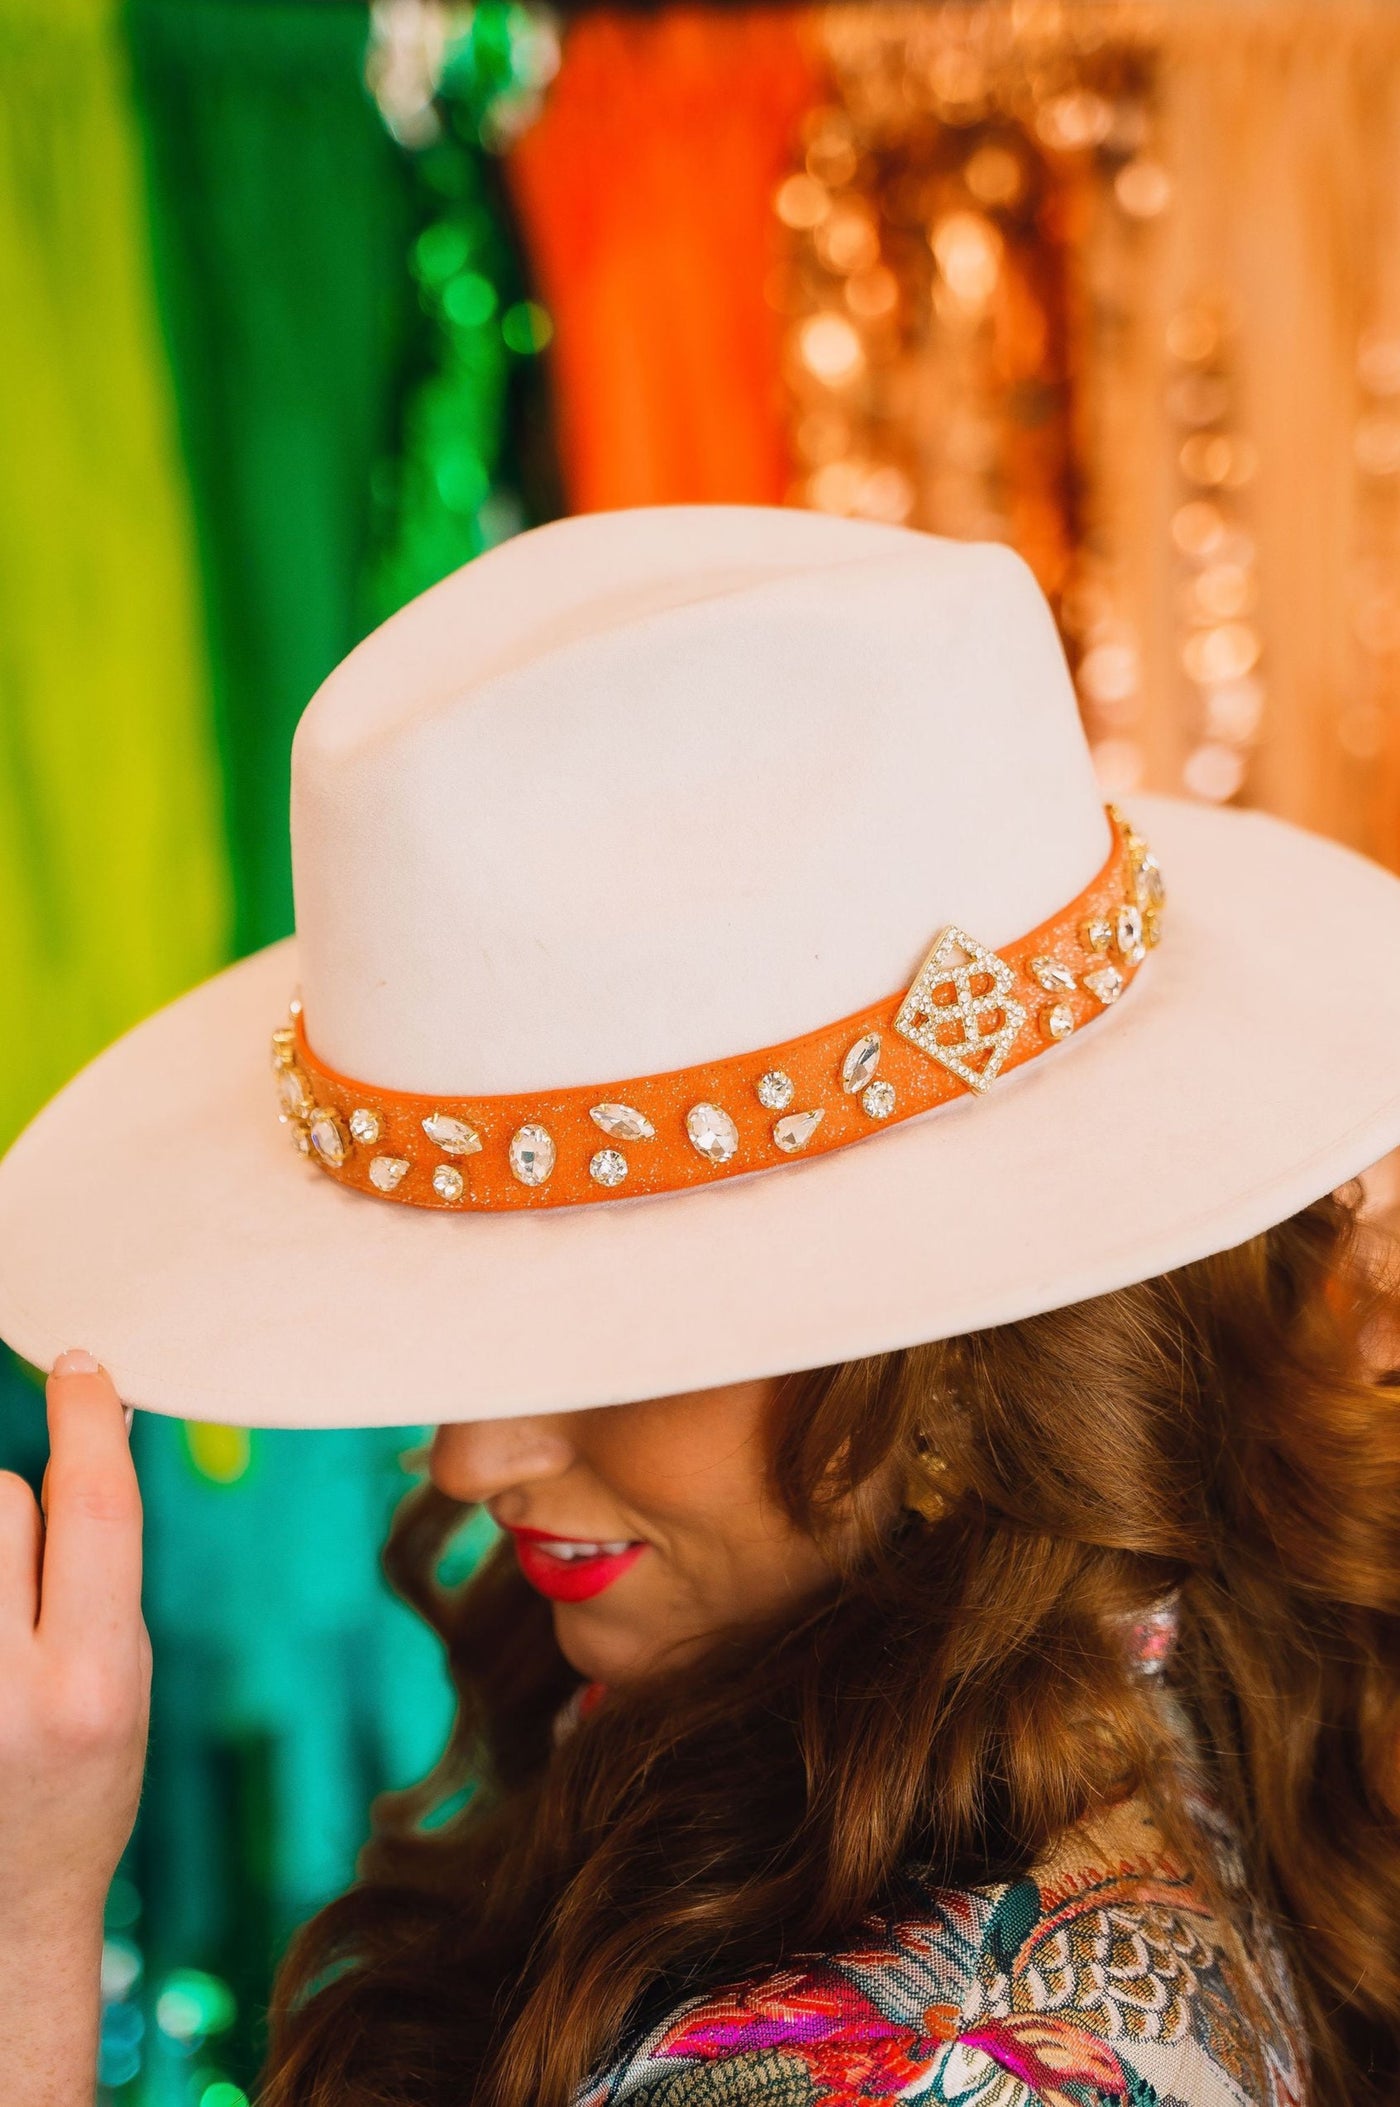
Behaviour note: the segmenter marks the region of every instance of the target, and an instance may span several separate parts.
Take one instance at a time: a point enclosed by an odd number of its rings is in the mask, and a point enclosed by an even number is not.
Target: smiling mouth
[[[630,1540],[599,1540],[570,1538],[528,1528],[505,1525],[513,1540],[522,1576],[539,1592],[556,1601],[583,1601],[602,1592],[632,1567],[648,1547],[645,1542]]]

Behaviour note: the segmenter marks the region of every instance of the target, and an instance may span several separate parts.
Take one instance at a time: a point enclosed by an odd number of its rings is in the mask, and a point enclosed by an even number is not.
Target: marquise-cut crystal
[[[481,1139],[474,1128],[466,1121],[440,1112],[436,1112],[421,1120],[423,1131],[444,1153],[453,1156],[465,1156],[479,1152],[482,1147]]]
[[[1134,875],[1139,906],[1160,909],[1165,903],[1165,886],[1160,866],[1155,856],[1148,851],[1137,862]]]
[[[852,1094],[862,1091],[874,1077],[878,1068],[881,1051],[881,1039],[878,1032],[870,1032],[857,1039],[848,1050],[842,1063],[841,1076],[843,1091]]]
[[[1040,956],[1030,960],[1029,971],[1043,989],[1051,993],[1072,991],[1076,984],[1073,970],[1057,960],[1047,956]]]
[[[512,1173],[523,1184],[533,1187],[543,1184],[551,1175],[556,1159],[555,1144],[547,1129],[537,1123],[527,1123],[515,1131],[509,1146],[509,1160]]]
[[[381,1192],[392,1192],[408,1172],[410,1165],[407,1159],[384,1155],[373,1157],[367,1171],[371,1182]]]
[[[1105,1007],[1116,1001],[1123,990],[1124,980],[1117,968],[1111,965],[1106,965],[1084,975],[1082,983]]]
[[[381,1131],[381,1123],[377,1114],[369,1108],[360,1107],[352,1111],[349,1123],[351,1135],[358,1141],[365,1144],[372,1144],[378,1141]]]
[[[612,1187],[622,1184],[628,1173],[628,1163],[624,1155],[617,1149],[605,1148],[595,1153],[591,1159],[589,1167],[591,1177],[601,1185]]]
[[[871,1119],[882,1120],[890,1116],[895,1107],[896,1097],[894,1086],[887,1079],[877,1078],[862,1092],[861,1105]]]
[[[765,1072],[755,1085],[755,1092],[761,1104],[767,1109],[778,1111],[784,1110],[791,1102],[795,1088],[792,1078],[783,1071],[774,1069]]]
[[[312,1149],[326,1162],[334,1166],[342,1165],[349,1152],[349,1140],[335,1112],[319,1107],[312,1114],[307,1128]]]
[[[779,1147],[788,1152],[794,1152],[804,1147],[811,1138],[824,1117],[824,1109],[816,1108],[783,1117],[776,1121],[772,1129],[773,1139]]]
[[[1060,1040],[1070,1035],[1075,1027],[1074,1015],[1070,1005],[1063,1003],[1046,1005],[1041,1014],[1042,1027],[1047,1037],[1053,1040]]]
[[[312,1108],[312,1099],[310,1090],[303,1072],[293,1066],[280,1071],[277,1085],[279,1098],[284,1116],[294,1119],[304,1117]]]
[[[461,1199],[464,1188],[464,1180],[460,1171],[448,1164],[441,1164],[434,1170],[432,1182],[435,1192],[444,1200],[451,1202]]]
[[[649,1119],[637,1109],[621,1103],[607,1102],[592,1106],[589,1116],[602,1131],[616,1138],[632,1142],[654,1138],[655,1129]]]
[[[702,1102],[690,1108],[686,1116],[687,1131],[692,1144],[700,1154],[717,1166],[728,1161],[737,1153],[739,1142],[737,1127],[728,1113],[716,1105]]]

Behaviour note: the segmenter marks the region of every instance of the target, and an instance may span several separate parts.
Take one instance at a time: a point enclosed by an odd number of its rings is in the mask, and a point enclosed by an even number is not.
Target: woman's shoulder
[[[842,2107],[849,2102],[904,2098],[977,2107],[1303,2107],[1307,2085],[1282,1964],[1266,1936],[1250,1931],[1248,1960],[1237,1932],[1217,1918],[1191,1876],[1171,1859],[1145,1806],[1133,1800],[1078,1827],[1032,1873],[1014,1882],[960,1889],[933,1886],[911,1873],[906,1894],[839,1950],[797,1957],[788,1965],[681,2004],[577,2098],[582,2107]]]

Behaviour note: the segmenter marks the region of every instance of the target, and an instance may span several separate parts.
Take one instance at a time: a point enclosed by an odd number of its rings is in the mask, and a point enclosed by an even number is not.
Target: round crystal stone
[[[877,1079],[868,1085],[861,1095],[861,1104],[867,1115],[873,1119],[882,1120],[888,1117],[895,1108],[896,1096],[894,1087],[887,1079]]]
[[[687,1131],[692,1144],[711,1164],[720,1165],[730,1160],[737,1152],[739,1141],[737,1128],[732,1118],[721,1108],[710,1103],[704,1102],[691,1107],[686,1116]]]
[[[312,1108],[312,1097],[305,1076],[299,1068],[289,1067],[281,1071],[278,1078],[278,1094],[284,1116],[294,1119],[304,1117]]]
[[[1070,1035],[1075,1027],[1074,1014],[1069,1005],[1063,1002],[1045,1006],[1041,1020],[1046,1035],[1053,1040],[1060,1040]]]
[[[476,1131],[468,1122],[439,1111],[422,1119],[422,1128],[427,1137],[446,1154],[452,1156],[463,1156],[479,1152],[483,1146]]]
[[[529,1123],[520,1127],[512,1137],[508,1151],[511,1170],[520,1183],[533,1187],[541,1185],[549,1178],[555,1165],[556,1153],[554,1141],[546,1128],[539,1124]]]
[[[772,1131],[774,1142],[786,1152],[794,1152],[805,1146],[825,1116],[822,1107],[786,1116],[775,1122]]]
[[[461,1198],[464,1188],[464,1180],[461,1172],[451,1165],[442,1163],[434,1170],[432,1182],[435,1192],[443,1199],[449,1202],[455,1202]]]
[[[349,1125],[352,1136],[361,1143],[372,1144],[379,1139],[381,1131],[380,1119],[375,1112],[367,1108],[356,1108],[350,1115]]]
[[[781,1111],[791,1102],[795,1087],[791,1078],[783,1071],[776,1069],[765,1072],[760,1078],[755,1087],[758,1100],[767,1109]]]
[[[852,1094],[862,1091],[875,1075],[880,1061],[881,1041],[879,1033],[871,1032],[862,1036],[848,1050],[843,1061],[841,1072],[843,1091]]]
[[[408,1159],[382,1155],[373,1158],[369,1165],[368,1174],[371,1182],[379,1191],[387,1193],[394,1191],[410,1168]]]
[[[632,1107],[621,1103],[607,1102],[591,1107],[590,1117],[602,1131],[618,1139],[635,1142],[654,1138],[654,1127],[644,1114]]]
[[[611,1187],[621,1184],[628,1174],[628,1164],[624,1155],[616,1149],[606,1148],[595,1153],[591,1159],[589,1167],[591,1177],[601,1185]]]
[[[349,1141],[334,1111],[322,1108],[313,1112],[308,1127],[308,1134],[312,1149],[326,1162],[337,1167],[343,1164],[349,1152]]]

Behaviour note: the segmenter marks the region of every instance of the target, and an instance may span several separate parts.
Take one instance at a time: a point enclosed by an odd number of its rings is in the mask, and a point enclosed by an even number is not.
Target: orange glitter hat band
[[[298,1148],[340,1183],[372,1195],[445,1211],[537,1208],[680,1190],[846,1146],[884,1126],[976,1092],[1093,1020],[1117,1000],[1160,933],[1165,896],[1159,864],[1121,813],[1109,806],[1114,845],[1101,871],[1074,901],[1026,936],[992,952],[955,924],[942,931],[907,989],[788,1042],[675,1071],[599,1085],[507,1095],[447,1097],[389,1091],[335,1073],[312,1053],[300,1007],[272,1039],[280,1112]]]

